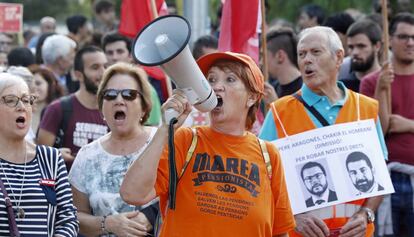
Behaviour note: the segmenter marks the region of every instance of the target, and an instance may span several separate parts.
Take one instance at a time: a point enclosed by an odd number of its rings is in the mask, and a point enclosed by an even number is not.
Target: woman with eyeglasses
[[[27,83],[20,77],[7,73],[0,73],[0,191],[0,236],[77,236],[79,226],[76,216],[76,209],[72,202],[72,196],[65,165],[60,153],[57,149],[45,146],[37,146],[24,139],[30,128],[32,116],[32,107],[36,98],[30,93]]]
[[[121,187],[121,193],[124,200],[132,204],[144,203],[156,196],[160,197],[161,208],[169,208],[161,211],[164,216],[160,234],[161,237],[179,236],[184,237],[223,237],[238,236],[271,237],[286,237],[288,232],[294,228],[294,221],[289,202],[281,160],[276,148],[260,140],[249,131],[252,127],[264,88],[263,76],[255,62],[247,55],[228,52],[218,52],[203,56],[197,61],[198,65],[217,96],[218,104],[209,114],[211,122],[209,126],[201,126],[194,129],[183,127],[179,128],[174,135],[175,160],[178,179],[176,184],[173,176],[169,176],[169,151],[165,149],[167,141],[169,126],[164,123],[158,130],[152,142],[143,153],[140,158],[136,160],[128,171]],[[181,126],[191,110],[191,105],[182,91],[176,90],[172,97],[167,100],[162,107],[164,111],[171,108],[179,113],[176,129]]]
[[[130,165],[140,154],[152,139],[157,129],[143,125],[148,118],[151,110],[151,95],[150,86],[144,71],[132,65],[124,63],[117,63],[106,69],[98,90],[98,102],[99,108],[111,131],[102,137],[80,149],[70,172],[70,179],[74,196],[74,202],[78,210],[78,217],[80,221],[80,233],[86,236],[146,236],[151,233],[157,211],[158,200],[153,200],[143,206],[129,205],[122,200],[119,193],[120,186],[126,172]]]

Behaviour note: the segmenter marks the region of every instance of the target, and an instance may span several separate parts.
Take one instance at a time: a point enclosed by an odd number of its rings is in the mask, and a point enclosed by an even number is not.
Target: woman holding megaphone
[[[163,220],[160,236],[287,236],[287,232],[294,228],[294,221],[289,203],[282,165],[277,149],[268,143],[261,141],[248,131],[252,126],[264,90],[262,74],[253,60],[246,55],[227,52],[209,54],[199,59],[197,63],[217,96],[218,104],[210,113],[211,125],[194,128],[179,128],[191,111],[191,105],[184,94],[178,90],[163,105],[163,110],[172,109],[178,112],[174,138],[176,170],[178,177],[174,205],[167,209],[169,194],[169,174],[167,141],[168,133],[168,124],[161,125],[148,147],[129,169],[121,186],[121,196],[128,203],[135,205],[144,204],[156,196],[160,197]]]

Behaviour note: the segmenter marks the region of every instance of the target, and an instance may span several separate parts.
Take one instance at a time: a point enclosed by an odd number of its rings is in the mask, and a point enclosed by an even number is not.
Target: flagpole
[[[153,18],[154,19],[158,18],[158,14],[155,0],[150,0],[151,10]]]
[[[153,20],[157,18],[158,18],[158,12],[155,0],[150,0],[151,12],[152,12]],[[166,76],[166,84],[168,96],[169,98],[172,94],[172,86],[170,77],[167,74]]]
[[[265,4],[265,0],[259,0],[261,5],[261,19],[262,17],[261,24],[261,36],[262,42],[261,46],[262,58],[263,66],[262,64],[264,79],[264,81],[268,81],[268,74],[267,55],[267,48],[266,33],[266,29],[265,25],[266,21]]]
[[[383,38],[383,49],[382,60],[383,64],[385,63],[389,63],[389,53],[388,55],[389,47],[389,40],[388,21],[388,11],[387,0],[382,0],[382,8]],[[387,103],[388,113],[390,114],[392,113],[391,96],[391,85],[387,90]]]

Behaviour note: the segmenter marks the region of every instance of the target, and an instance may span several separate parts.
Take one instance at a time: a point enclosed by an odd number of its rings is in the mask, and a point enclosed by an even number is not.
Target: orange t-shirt
[[[188,236],[194,237],[201,236],[244,236],[267,237],[287,232],[293,229],[295,225],[289,202],[281,160],[277,149],[267,142],[267,146],[272,166],[272,180],[269,179],[259,143],[254,135],[249,133],[243,136],[234,136],[222,134],[214,131],[208,127],[197,127],[198,142],[192,158],[178,183],[176,198],[176,207],[174,211],[167,207],[168,191],[168,151],[166,147],[159,164],[156,188],[157,194],[160,198],[164,217],[161,233],[161,237]],[[192,139],[192,132],[190,128],[180,128],[175,135],[175,157],[178,175],[180,174],[186,158]]]

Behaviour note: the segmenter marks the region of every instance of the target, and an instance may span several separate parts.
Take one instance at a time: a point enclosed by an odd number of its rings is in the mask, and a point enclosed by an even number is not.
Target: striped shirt
[[[16,215],[16,222],[21,236],[48,236],[48,220],[52,221],[54,228],[54,236],[77,236],[79,226],[76,215],[76,209],[73,204],[71,189],[67,177],[67,173],[65,165],[60,153],[56,149],[45,146],[36,146],[36,158],[26,163],[26,171],[24,164],[17,164],[0,159],[1,164],[0,169],[0,177],[5,187],[14,209],[18,206],[24,210],[25,214],[24,218],[19,219]],[[41,174],[39,159],[50,159],[51,156],[56,157],[58,161],[57,173],[55,183],[56,198],[57,202],[56,211],[56,215],[52,216],[46,196],[39,182],[42,179],[46,179]],[[3,194],[0,191],[0,236],[9,236],[8,218]],[[42,157],[46,154],[50,158]]]

